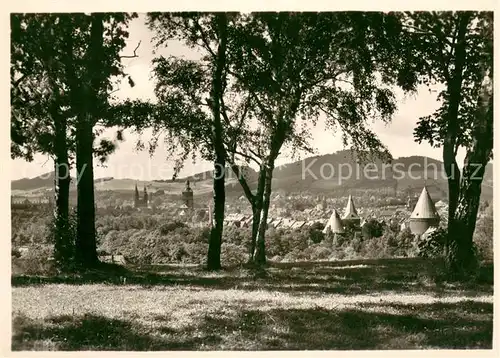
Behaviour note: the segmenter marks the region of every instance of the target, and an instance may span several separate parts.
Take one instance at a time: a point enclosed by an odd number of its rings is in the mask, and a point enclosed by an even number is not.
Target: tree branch
[[[193,21],[196,26],[196,27],[200,32],[201,37],[203,44],[204,42],[205,47],[209,52],[213,58],[216,58],[217,56],[210,46],[205,34],[202,28],[197,19],[195,20],[193,20]]]
[[[136,52],[140,46],[140,45],[142,41],[141,39],[136,47],[133,52],[133,55],[128,55],[120,56],[120,58],[136,58],[139,56],[136,53]]]
[[[245,195],[249,201],[253,203],[254,197],[254,196],[245,178],[242,176],[238,166],[233,163],[231,163],[231,168],[237,177],[239,182],[241,185],[245,194]]]
[[[236,150],[234,150],[232,154],[239,155],[250,160],[254,162],[258,165],[262,164],[254,157],[250,155],[240,152]]]

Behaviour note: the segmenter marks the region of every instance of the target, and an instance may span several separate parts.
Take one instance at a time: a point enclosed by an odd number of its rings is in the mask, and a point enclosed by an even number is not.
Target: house
[[[286,218],[284,218],[281,222],[281,227],[286,228],[291,228],[295,222],[295,220]]]
[[[295,230],[302,228],[305,224],[305,221],[296,221],[292,226],[291,228]]]
[[[274,228],[278,228],[280,225],[283,219],[281,218],[276,218],[273,222],[273,226]]]

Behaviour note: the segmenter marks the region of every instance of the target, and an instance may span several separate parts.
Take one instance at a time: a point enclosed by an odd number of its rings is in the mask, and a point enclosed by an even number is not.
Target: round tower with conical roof
[[[333,233],[334,234],[342,234],[345,232],[343,226],[342,221],[337,211],[334,209],[332,214],[325,227],[323,230],[324,235],[325,234],[329,232]]]
[[[409,226],[412,233],[416,235],[421,235],[426,232],[427,229],[432,226],[438,226],[440,219],[436,209],[432,200],[425,186],[424,187],[419,198],[411,215],[409,221]]]

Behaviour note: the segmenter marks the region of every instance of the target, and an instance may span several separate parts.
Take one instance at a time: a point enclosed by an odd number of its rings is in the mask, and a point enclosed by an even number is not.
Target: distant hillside
[[[11,190],[25,190],[46,189],[50,189],[54,187],[55,175],[55,171],[49,172],[33,178],[24,178],[17,180],[11,181]],[[103,178],[99,178],[94,180],[95,183],[103,182],[113,180],[113,177],[105,177]],[[76,179],[73,177],[71,177],[71,186],[74,190],[76,183]]]
[[[273,190],[281,190],[287,192],[308,192],[312,194],[326,194],[332,196],[343,196],[354,191],[376,191],[385,190],[391,192],[419,193],[424,185],[428,187],[430,194],[436,198],[447,198],[447,180],[443,169],[442,162],[428,157],[416,156],[398,158],[387,164],[377,161],[358,165],[356,155],[349,151],[340,151],[335,153],[306,158],[302,160],[276,167],[273,174]],[[196,195],[210,195],[212,191],[212,171],[207,171],[190,176],[171,180],[140,181],[132,179],[99,178],[95,180],[96,186],[96,191],[113,191],[128,192],[134,189],[136,183],[141,191],[145,185],[151,193],[161,189],[167,194],[180,194],[185,186],[185,181],[189,179]],[[17,191],[50,190],[54,184],[54,173],[48,173],[41,176],[29,179],[25,178],[11,182],[11,189]],[[483,182],[482,193],[484,198],[491,200],[493,196],[493,165],[488,163]],[[227,170],[226,190],[227,196],[239,196],[243,194],[240,184],[232,171]],[[249,167],[243,167],[243,172],[252,190],[256,187],[258,173]],[[75,181],[73,177],[72,184],[73,191]]]
[[[55,176],[55,172],[49,172],[33,178],[24,178],[17,180],[11,181],[11,190],[31,190],[43,188],[52,188],[54,185]]]
[[[283,165],[276,168],[273,177],[273,189],[282,189],[295,192],[308,191],[315,193],[328,193],[332,195],[344,195],[353,190],[375,190],[402,191],[412,194],[419,194],[425,184],[431,195],[437,198],[447,198],[447,180],[442,161],[420,156],[403,157],[395,159],[390,163],[384,163],[379,160],[370,163],[358,164],[356,154],[349,151],[340,151],[335,153],[307,158],[293,163]],[[489,199],[493,198],[493,166],[490,162],[486,168],[482,190],[483,197]]]
[[[209,170],[207,171],[198,173],[191,176],[183,177],[175,180],[177,181],[185,183],[187,179],[191,182],[197,182],[207,180],[212,180],[213,176],[213,170]],[[257,179],[258,174],[255,170],[248,166],[240,166],[239,169],[242,175],[246,178],[247,181],[252,182]],[[225,174],[227,179],[231,179],[238,180],[232,169],[226,167]]]

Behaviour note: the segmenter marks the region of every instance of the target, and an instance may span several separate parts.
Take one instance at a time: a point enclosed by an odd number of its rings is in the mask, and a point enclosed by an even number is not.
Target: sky
[[[431,114],[439,105],[436,92],[432,92],[426,87],[421,87],[416,95],[404,96],[401,91],[397,91],[398,109],[390,124],[375,122],[370,125],[395,158],[417,155],[442,160],[442,151],[438,148],[433,148],[426,143],[418,144],[413,140],[413,131],[419,118]],[[137,50],[137,58],[123,59],[126,73],[132,77],[135,83],[133,88],[124,83],[114,95],[124,98],[154,99],[154,82],[150,79],[151,59],[160,54],[166,56],[170,55],[193,59],[198,57],[197,53],[178,42],[170,42],[166,48],[156,51],[151,41],[152,34],[145,24],[145,18],[142,14],[130,23],[127,45],[123,51],[123,55],[131,55],[139,42],[142,42]],[[116,151],[110,155],[105,167],[95,166],[94,171],[95,178],[105,177],[128,178],[141,180],[168,179],[172,177],[174,158],[166,158],[162,144],[151,157],[147,151],[139,151],[135,149],[138,136],[130,131],[125,131],[125,141],[120,143]],[[32,163],[19,159],[11,160],[11,180],[34,177],[53,170],[53,161],[47,156],[37,155]],[[327,130],[321,120],[311,129],[313,146],[318,154],[328,154],[344,149],[340,137]],[[191,175],[203,171],[211,170],[211,163],[199,160],[195,163],[188,160],[180,174],[181,177]],[[298,159],[285,152],[277,159],[277,164],[284,164]],[[108,130],[101,137],[113,138],[116,130]],[[459,152],[458,163],[463,162],[464,153]]]

